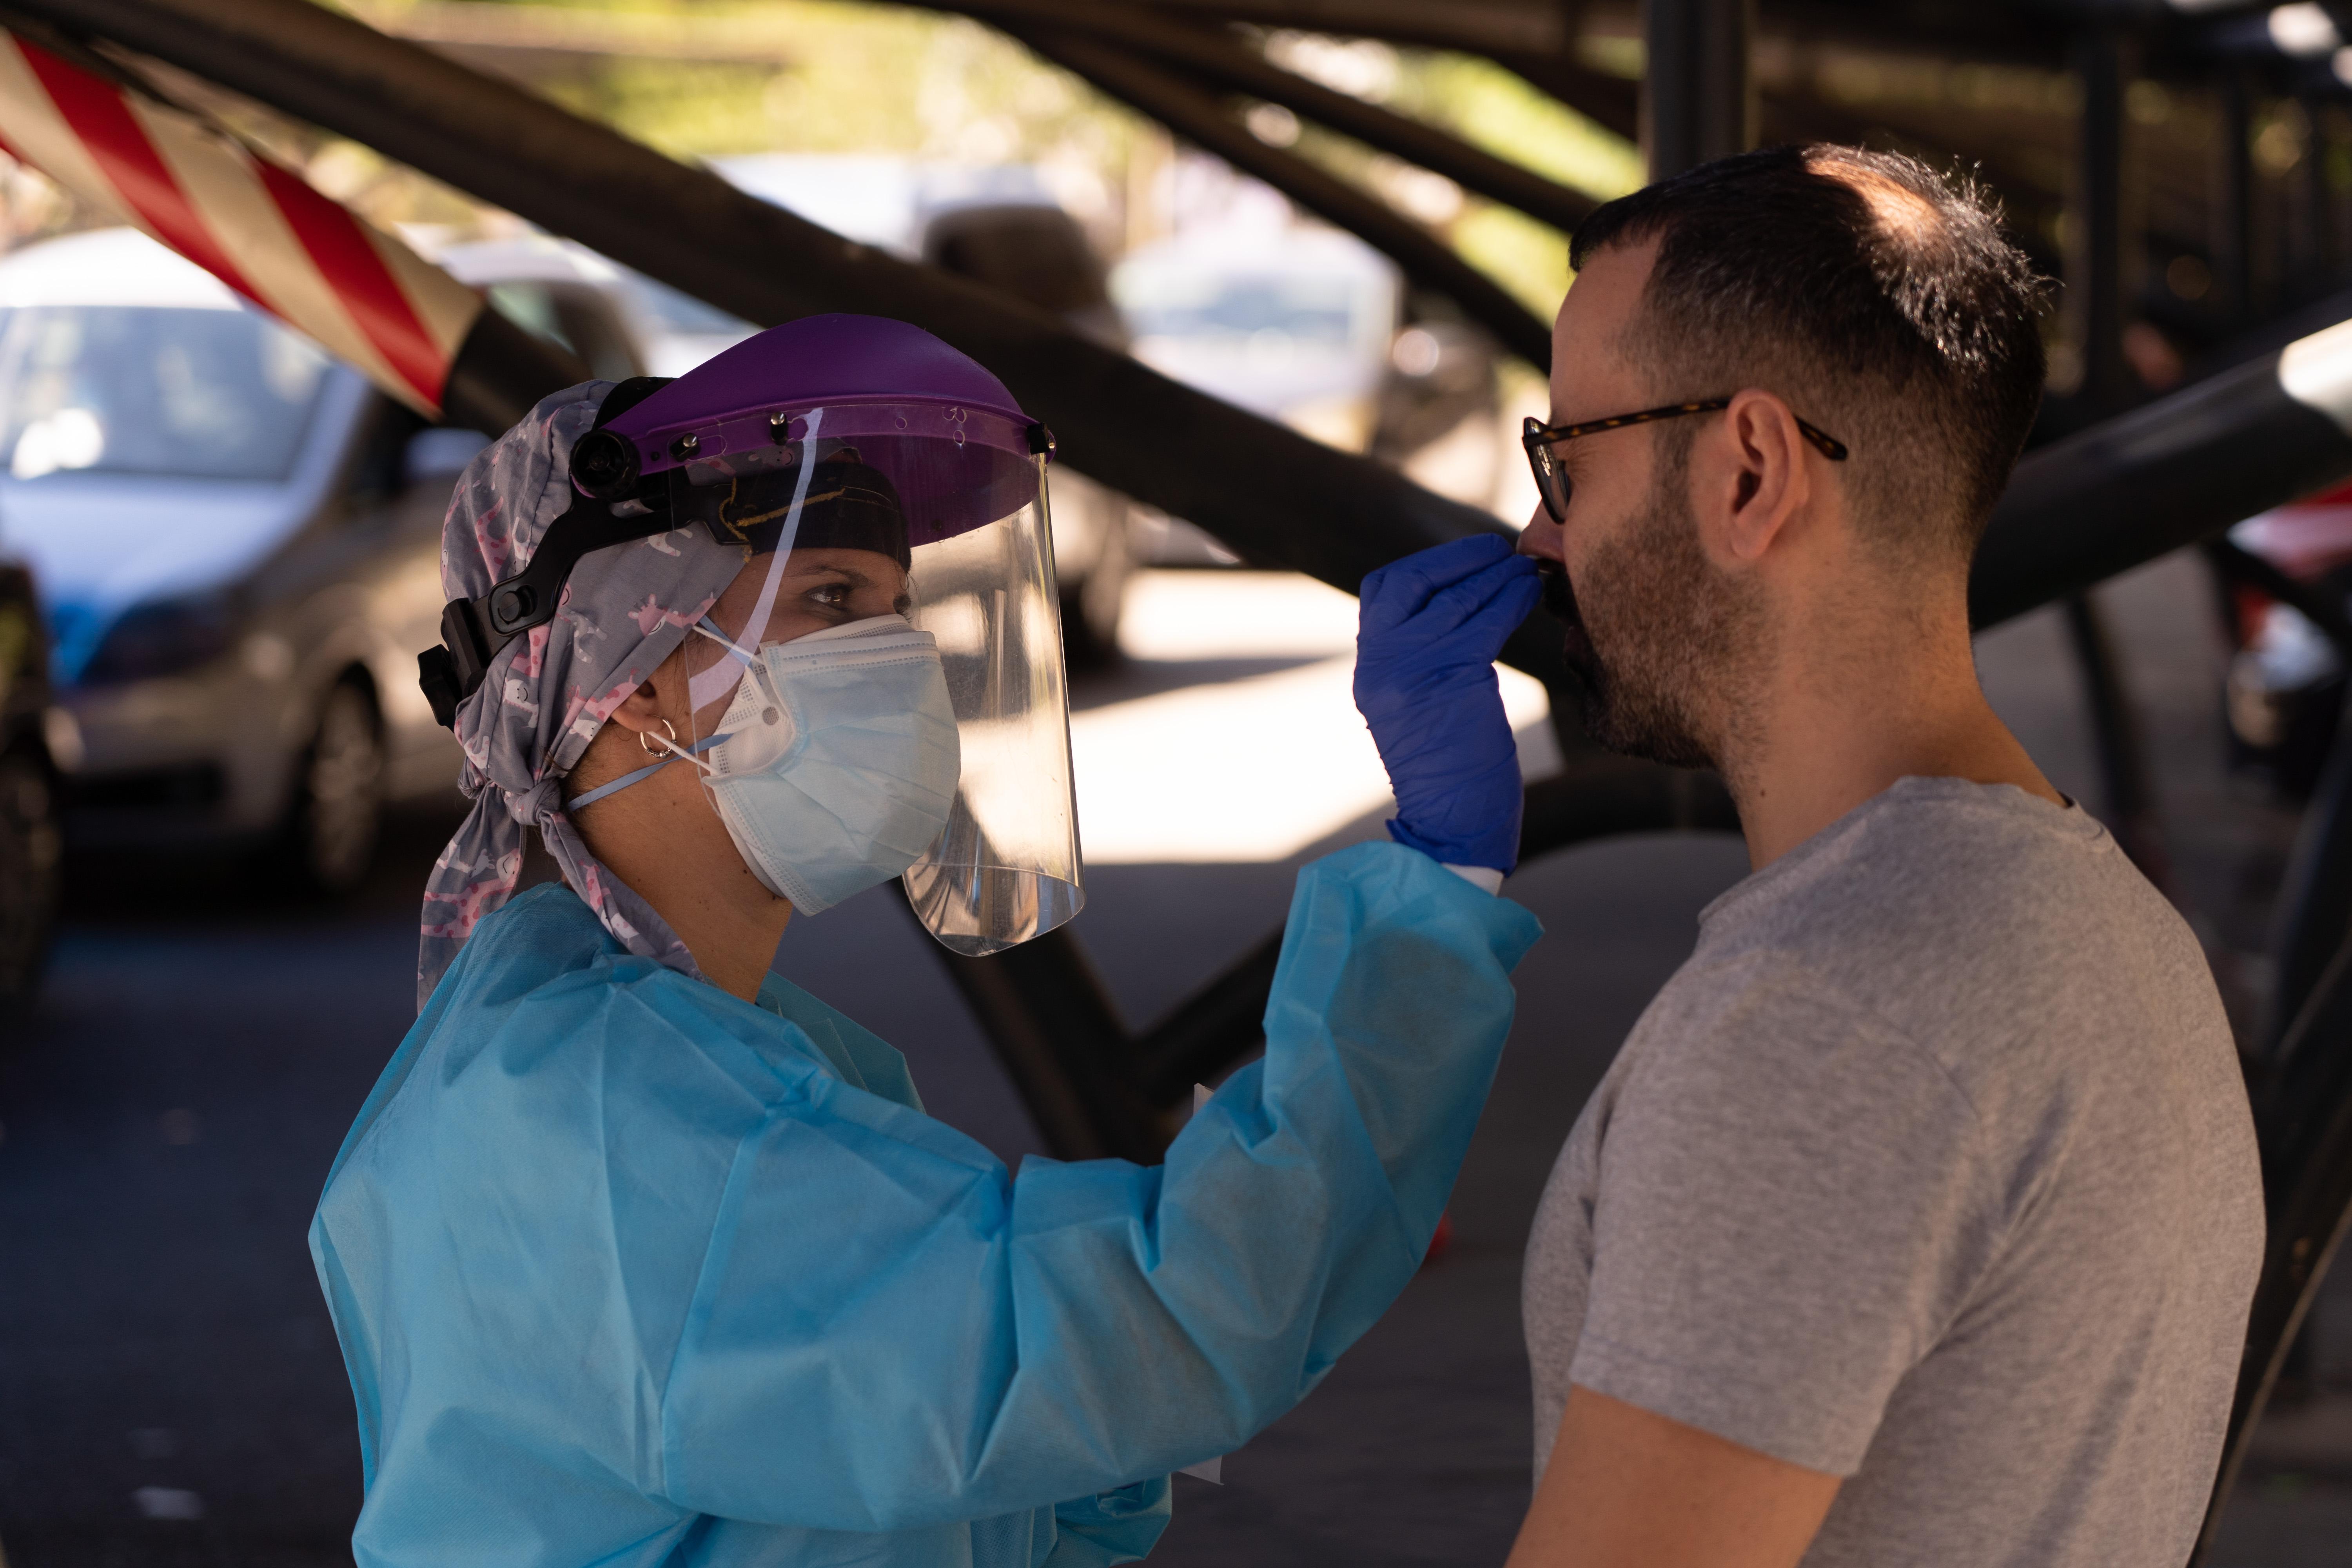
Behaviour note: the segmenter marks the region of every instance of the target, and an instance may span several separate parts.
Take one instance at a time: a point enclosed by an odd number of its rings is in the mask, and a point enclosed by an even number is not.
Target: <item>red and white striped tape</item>
[[[432,417],[438,416],[450,362],[484,306],[483,298],[216,126],[118,86],[12,34],[0,31],[0,147],[96,206],[144,231],[364,373],[385,392]]]

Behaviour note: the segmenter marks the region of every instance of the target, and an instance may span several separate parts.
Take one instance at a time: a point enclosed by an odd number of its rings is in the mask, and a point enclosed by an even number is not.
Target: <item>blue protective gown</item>
[[[772,975],[756,1006],[624,951],[567,889],[535,888],[480,925],[381,1078],[335,1161],[310,1237],[357,1398],[367,1497],[353,1542],[360,1565],[865,1564],[899,1568],[1076,1568],[1139,1558],[1166,1525],[1169,1471],[1233,1449],[1299,1400],[1403,1288],[1427,1247],[1485,1097],[1514,1008],[1508,973],[1539,931],[1534,917],[1406,848],[1384,842],[1349,848],[1301,873],[1268,1011],[1266,1058],[1232,1077],[1155,1167],[1029,1159],[1015,1178],[981,1145],[924,1114],[899,1055],[826,1005]]]

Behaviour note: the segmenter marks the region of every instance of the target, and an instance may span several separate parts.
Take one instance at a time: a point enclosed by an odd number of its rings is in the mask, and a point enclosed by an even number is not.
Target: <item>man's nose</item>
[[[1517,549],[1518,553],[1564,563],[1563,529],[1551,519],[1547,509],[1538,503],[1518,539]]]

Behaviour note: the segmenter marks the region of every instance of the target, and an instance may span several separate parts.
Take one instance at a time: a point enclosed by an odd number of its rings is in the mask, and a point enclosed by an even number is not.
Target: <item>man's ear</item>
[[[1808,446],[1792,410],[1776,395],[1751,388],[1736,393],[1725,412],[1714,452],[1714,473],[1695,476],[1705,487],[1698,498],[1706,543],[1733,565],[1749,565],[1762,559],[1782,537],[1790,521],[1811,496],[1811,477],[1806,457]]]

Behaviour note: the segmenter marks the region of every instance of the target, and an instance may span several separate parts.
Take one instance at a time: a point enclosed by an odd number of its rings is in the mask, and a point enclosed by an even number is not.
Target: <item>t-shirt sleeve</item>
[[[1992,1183],[1977,1112],[1937,1061],[1890,1025],[1808,975],[1762,963],[1682,1003],[1626,1080],[1601,1142],[1590,1299],[1570,1381],[1807,1468],[1844,1476],[1856,1471],[1896,1383],[1933,1344],[1984,1268],[1994,1226]]]

